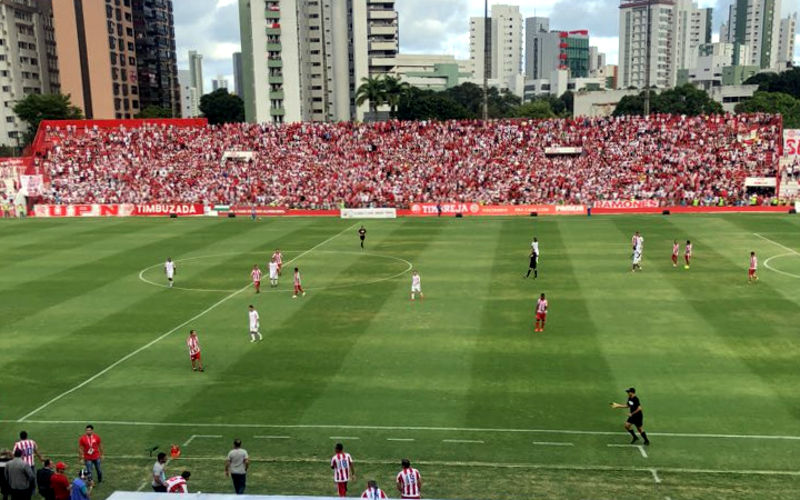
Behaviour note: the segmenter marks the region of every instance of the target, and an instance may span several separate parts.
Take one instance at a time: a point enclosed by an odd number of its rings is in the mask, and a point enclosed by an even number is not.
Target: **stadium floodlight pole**
[[[651,19],[651,0],[647,0],[646,48],[645,67],[646,65],[645,84],[644,111],[644,116],[649,116],[650,110],[650,81],[651,59],[651,34],[652,30]]]
[[[483,119],[484,121],[488,120],[488,67],[490,49],[489,36],[488,0],[484,0],[484,50],[483,73]]]

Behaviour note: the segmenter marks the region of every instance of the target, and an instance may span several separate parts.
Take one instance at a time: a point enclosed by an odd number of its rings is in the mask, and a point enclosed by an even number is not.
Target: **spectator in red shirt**
[[[86,470],[89,471],[91,480],[92,465],[94,466],[98,484],[102,482],[102,476],[101,461],[103,454],[103,449],[100,436],[94,433],[94,428],[92,424],[88,424],[85,429],[85,434],[80,437],[78,442],[79,448],[79,458],[84,461]]]
[[[71,485],[69,479],[65,474],[66,466],[65,462],[58,462],[56,465],[56,472],[50,477],[50,483],[55,500],[68,500],[70,497],[70,493]]]

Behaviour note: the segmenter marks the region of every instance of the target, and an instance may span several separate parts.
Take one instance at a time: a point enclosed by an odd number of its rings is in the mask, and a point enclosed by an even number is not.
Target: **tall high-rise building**
[[[0,108],[0,145],[18,145],[22,134],[26,129],[26,125],[17,118],[12,109],[15,103],[31,94],[58,93],[60,89],[59,71],[53,32],[52,4],[50,0],[18,0],[14,2],[6,1],[0,2],[0,28],[3,42],[0,47],[0,97],[5,105]]]
[[[783,68],[788,66],[788,64],[793,62],[795,46],[795,36],[797,32],[797,20],[798,14],[796,12],[781,20],[779,34],[779,41],[777,59],[778,68]]]
[[[242,56],[242,52],[237,52],[233,54],[233,68],[234,90],[235,94],[241,97],[243,96],[243,79]]]
[[[497,80],[505,84],[510,88],[514,87],[517,77],[522,73],[523,49],[522,33],[523,29],[523,19],[518,6],[496,4],[491,6],[491,18],[487,24],[482,16],[470,18],[470,55],[475,71],[474,77],[481,80],[484,76],[484,66],[489,69],[489,78]],[[485,54],[485,38],[489,39],[489,51]],[[488,55],[489,61],[485,61]]]
[[[191,79],[191,72],[188,70],[178,70],[178,79],[180,87],[181,110],[180,117],[183,118],[192,118],[200,116],[199,104],[200,96],[197,91],[197,89],[192,86]]]
[[[149,106],[155,106],[170,110],[173,116],[180,116],[180,92],[177,74],[177,61],[172,0],[131,0],[135,40],[136,60],[138,71],[139,95],[140,107],[143,109]]]
[[[189,62],[189,69],[191,80],[191,85],[195,88],[199,95],[203,96],[203,79],[202,62],[203,56],[196,51],[193,50],[188,52]]]
[[[218,75],[217,78],[212,80],[212,92],[220,89],[229,89],[229,83],[227,79],[224,75]]]
[[[676,5],[674,0],[648,0],[644,1],[622,0],[620,5],[619,40],[619,61],[618,88],[643,88],[650,86],[665,88],[673,86],[676,80],[677,65],[676,36]],[[649,72],[648,69],[648,32],[649,34]]]
[[[398,48],[398,19],[393,0],[353,0],[345,2],[338,0],[240,0],[239,5],[242,46],[243,97],[248,122],[266,122],[329,121],[363,119],[369,104],[356,105],[356,91],[365,78],[376,77],[390,73],[394,67]]]
[[[130,2],[116,2],[112,4],[103,0],[55,0],[53,6],[55,35],[62,92],[71,95],[72,103],[82,109],[87,118],[98,119],[131,118],[140,111],[138,72],[132,7]]]
[[[713,8],[698,8],[697,2],[690,0],[675,0],[675,26],[674,33],[676,57],[676,66],[677,70],[695,68],[699,55],[699,47],[704,44],[710,44],[712,40],[712,22]]]
[[[778,65],[781,21],[780,23],[781,0],[735,0],[729,9],[728,19],[722,26],[720,38],[722,42],[734,43],[734,59],[739,60],[740,47],[746,47],[749,58],[746,65],[757,66],[763,69],[774,68]]]
[[[552,71],[561,70],[570,70],[569,76],[573,78],[587,78],[592,67],[591,58],[591,49],[595,49],[595,58],[597,47],[589,47],[589,36],[587,30],[563,31],[548,31],[549,25],[549,19],[540,17],[526,18],[526,52],[525,77],[529,80],[541,80],[550,79]]]

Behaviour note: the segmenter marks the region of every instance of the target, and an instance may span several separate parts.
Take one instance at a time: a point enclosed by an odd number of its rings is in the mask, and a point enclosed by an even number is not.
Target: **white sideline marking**
[[[361,438],[357,437],[339,436],[330,436],[329,439],[334,440],[358,440]]]
[[[800,255],[797,251],[793,249],[778,242],[768,238],[758,233],[752,233],[756,236],[762,239],[780,247],[794,254],[799,255]]]
[[[531,444],[543,446],[574,446],[574,444],[570,442],[551,442],[535,441]]]
[[[222,438],[222,436],[220,435],[212,435],[192,434],[182,445],[182,447],[187,447],[194,439],[199,438]]]
[[[790,253],[788,253],[773,256],[768,258],[764,261],[764,266],[769,269],[780,274],[791,277],[796,278],[800,278],[800,275],[784,271],[774,268],[769,265],[769,262],[773,259],[790,255],[796,255],[800,256],[800,253],[793,249],[778,242],[768,238],[758,233],[752,233],[757,237],[769,242],[786,250]]]
[[[416,440],[412,438],[411,438],[387,438],[387,441],[409,442],[412,442]]]
[[[658,475],[656,469],[652,468],[650,469],[649,469],[653,477],[654,481],[656,484],[660,484],[661,482],[661,480]]]
[[[617,431],[598,431],[555,429],[486,428],[433,427],[421,426],[386,426],[364,425],[308,424],[259,424],[213,423],[159,422],[129,421],[114,421],[90,419],[95,424],[150,427],[192,427],[225,428],[278,429],[321,429],[354,430],[403,431],[473,432],[494,433],[564,434],[569,435],[618,436],[629,436],[627,432]],[[792,435],[719,434],[709,433],[647,432],[651,436],[692,438],[727,439],[748,439],[800,441],[800,436]],[[85,420],[27,420],[28,423],[46,425],[85,425]],[[0,423],[15,423],[19,420],[0,419]]]
[[[120,364],[157,343],[181,328],[201,317],[242,292],[250,288],[251,283],[242,288],[229,294],[212,305],[194,316],[141,347],[124,356],[99,372],[77,385],[65,391],[18,419],[17,422],[22,422],[66,396],[85,386],[111,370]],[[309,253],[355,227],[359,224],[356,223],[302,253],[290,260],[286,262],[287,265]]]
[[[450,439],[443,439],[442,442],[449,443],[472,443],[483,444],[484,442],[485,441],[479,440],[470,440]]]
[[[256,439],[291,439],[291,436],[275,435],[257,435],[253,437]]]
[[[643,446],[642,445],[638,445],[612,444],[607,444],[608,447],[616,447],[633,448],[637,448],[642,456],[644,458],[648,458],[648,456]]]
[[[653,469],[649,467],[634,467],[599,465],[571,465],[519,463],[475,462],[447,461],[434,461],[416,460],[415,463],[431,466],[454,467],[475,467],[521,469],[556,470],[609,471],[649,472]],[[800,471],[792,470],[738,470],[659,467],[662,472],[689,474],[729,474],[746,475],[800,477]],[[280,457],[264,458],[251,457],[250,462],[271,463],[329,463],[329,459]],[[105,457],[111,460],[149,460],[153,458],[146,455],[120,455]],[[181,457],[181,461],[219,461],[224,460],[226,456],[207,456],[203,457]],[[361,464],[382,465],[396,465],[396,459],[380,460],[360,460]],[[74,457],[74,453],[50,454],[53,458]]]

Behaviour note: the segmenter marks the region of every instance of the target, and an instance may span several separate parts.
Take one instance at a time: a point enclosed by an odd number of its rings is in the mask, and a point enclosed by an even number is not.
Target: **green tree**
[[[572,116],[574,112],[574,93],[570,90],[566,90],[558,99],[563,103],[566,116]]]
[[[151,105],[144,108],[140,113],[136,115],[136,118],[146,119],[149,118],[173,118],[173,114],[171,110],[159,106]]]
[[[62,120],[79,119],[83,118],[81,110],[71,104],[70,95],[54,94],[31,94],[16,103],[13,109],[14,113],[24,122],[28,125],[28,129],[24,135],[24,145],[30,144],[34,139],[41,121],[46,120]]]
[[[364,77],[361,84],[358,88],[356,94],[356,104],[360,106],[369,101],[369,108],[371,113],[376,113],[379,106],[387,102],[387,96],[385,83],[383,79],[379,77]]]
[[[393,118],[397,117],[397,112],[400,100],[411,88],[409,84],[405,82],[402,82],[400,78],[388,75],[383,78],[383,83],[386,100],[390,107],[390,116]]]
[[[513,116],[519,118],[542,119],[554,118],[556,116],[547,100],[535,100],[521,105],[514,109]]]
[[[711,99],[705,91],[697,88],[690,84],[686,84],[681,86],[666,90],[658,94],[650,89],[651,113],[683,114],[690,116],[705,114],[719,114],[724,113],[721,104]],[[614,116],[634,114],[643,116],[644,110],[644,91],[637,95],[624,97],[618,104],[614,112]]]
[[[750,113],[761,112],[775,114],[781,114],[783,117],[783,124],[785,128],[800,128],[800,100],[788,94],[777,92],[766,92],[758,91],[750,98],[736,105],[735,110],[738,113]]]
[[[472,114],[445,92],[437,92],[430,90],[423,90],[412,87],[407,93],[402,96],[399,102],[398,107],[397,117],[402,120],[425,120],[432,119],[437,120],[460,119],[470,118]]]
[[[3,144],[5,145],[0,145],[0,157],[5,158],[10,157],[14,157],[19,156],[19,152],[18,148]]]
[[[477,118],[482,116],[483,111],[483,89],[479,86],[473,83],[467,82],[445,90],[444,94],[467,110],[471,118]]]
[[[800,67],[796,67],[778,74],[774,73],[760,73],[753,76],[746,81],[745,84],[755,84],[759,85],[759,91],[770,92],[778,92],[790,95],[795,98],[800,99]]]
[[[226,88],[220,88],[211,93],[201,96],[200,107],[201,111],[211,124],[234,123],[243,122],[245,118],[244,104],[241,98],[228,92]]]

